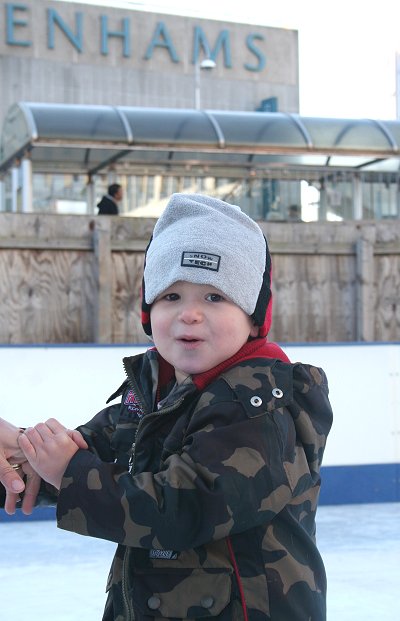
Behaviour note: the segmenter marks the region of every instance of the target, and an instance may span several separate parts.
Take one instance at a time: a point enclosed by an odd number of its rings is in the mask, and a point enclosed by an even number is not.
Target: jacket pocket
[[[197,619],[205,617],[214,617],[220,614],[228,605],[231,599],[231,573],[209,573],[199,570],[188,572],[154,573],[135,575],[133,579],[132,598],[134,608],[140,611],[143,615],[169,619]]]

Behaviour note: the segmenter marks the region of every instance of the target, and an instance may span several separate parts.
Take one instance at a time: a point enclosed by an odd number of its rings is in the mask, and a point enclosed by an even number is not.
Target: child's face
[[[151,320],[153,340],[161,356],[175,367],[176,380],[180,383],[189,375],[196,374],[209,370],[233,355],[244,345],[249,336],[258,336],[258,327],[254,326],[250,318],[240,307],[224,296],[220,290],[208,285],[201,285],[180,281],[167,289],[156,299],[151,308]]]

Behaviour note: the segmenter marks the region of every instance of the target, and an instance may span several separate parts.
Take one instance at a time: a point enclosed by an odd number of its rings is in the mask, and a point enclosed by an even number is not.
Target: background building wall
[[[299,102],[297,31],[135,11],[109,7],[42,0],[27,0],[17,3],[0,1],[0,125],[10,105],[21,100],[37,102],[194,108],[195,99],[195,59],[201,61],[210,53],[217,65],[215,69],[201,72],[201,103],[203,108],[218,109],[255,110],[265,98],[277,97],[279,109],[286,112],[298,112]]]

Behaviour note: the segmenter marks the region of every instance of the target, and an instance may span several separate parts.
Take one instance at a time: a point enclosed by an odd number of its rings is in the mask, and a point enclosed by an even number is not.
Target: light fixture
[[[195,65],[195,109],[199,111],[201,106],[200,91],[200,74],[201,70],[210,71],[216,67],[215,61],[210,58],[206,58],[200,62],[197,61]]]

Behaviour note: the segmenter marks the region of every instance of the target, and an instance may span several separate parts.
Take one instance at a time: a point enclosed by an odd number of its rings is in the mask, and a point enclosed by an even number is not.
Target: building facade
[[[299,102],[298,54],[297,31],[225,22],[66,2],[53,2],[46,0],[26,0],[17,3],[0,1],[0,127],[11,105],[20,101],[68,104],[233,110],[279,109],[288,113],[298,112]],[[33,179],[32,210],[86,214],[94,208],[88,204],[86,193],[86,175],[46,174],[36,171]],[[159,205],[164,193],[161,188],[172,188],[181,185],[153,175],[132,179],[118,174],[111,168],[106,174],[98,175],[95,180],[95,203],[106,190],[109,183],[120,180],[126,192],[119,210],[127,214],[152,204]],[[21,171],[14,171],[14,181],[11,176],[3,182],[0,198],[1,210],[19,211],[21,207],[15,187],[22,188]],[[184,182],[185,188],[203,191],[210,183],[191,177]],[[211,61],[212,69],[203,70],[205,60]]]
[[[0,125],[9,107],[17,101],[31,101],[53,103],[93,104],[180,108],[195,108],[196,82],[201,82],[201,107],[211,109],[256,110],[264,99],[277,98],[279,110],[298,113],[299,97],[297,31],[153,13],[108,7],[44,0],[26,0],[16,3],[0,1]],[[215,61],[215,68],[196,77],[196,68],[205,58]]]
[[[158,216],[171,192],[178,191],[210,193],[237,204],[256,219],[282,220],[400,219],[400,137],[399,122],[393,124],[370,120],[311,119],[315,132],[310,131],[308,120],[299,117],[298,31],[76,3],[45,0],[23,0],[19,3],[0,1],[0,125],[2,129],[0,148],[0,211],[28,211],[48,213],[97,214],[96,205],[111,183],[119,182],[125,189],[119,212],[124,215]],[[9,162],[4,159],[5,143],[10,140],[14,119],[8,115],[17,102],[33,102],[50,106],[80,106],[83,115],[96,106],[115,108],[124,116],[126,110],[198,111],[212,123],[220,141],[207,149],[218,156],[211,161],[201,149],[202,136],[195,134],[192,153],[174,155],[161,169],[144,157],[143,166],[133,165],[133,158],[117,156],[101,167],[80,166],[72,170],[69,161],[74,146],[72,137],[60,123],[53,127],[50,120],[46,128],[46,136],[65,138],[65,162],[53,162],[51,147],[40,163],[32,154],[40,142],[31,131],[32,146]],[[240,119],[244,144],[248,147],[244,166],[237,165],[243,158],[241,136],[236,135],[235,152],[228,150],[212,111],[247,114]],[[173,140],[165,146],[161,131],[147,148],[169,151]],[[273,122],[265,117],[265,126],[254,136],[254,115],[275,115]],[[225,168],[217,170],[215,163],[224,148]],[[287,117],[287,132],[281,131],[277,113]],[[299,143],[292,143],[288,137],[295,129],[301,134]],[[267,143],[271,125],[280,136]],[[134,126],[129,149],[133,151],[136,134]],[[86,149],[82,136],[77,134],[81,149]]]

